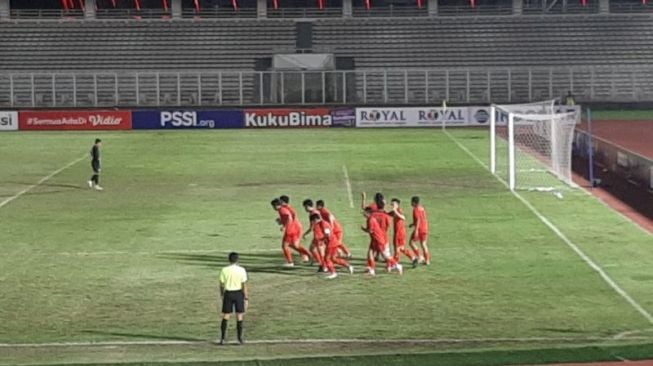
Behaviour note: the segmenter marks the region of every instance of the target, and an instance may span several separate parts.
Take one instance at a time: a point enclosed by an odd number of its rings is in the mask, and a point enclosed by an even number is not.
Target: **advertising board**
[[[18,113],[14,111],[0,111],[0,131],[13,131],[18,130]]]
[[[20,111],[18,117],[20,130],[127,130],[132,128],[131,111],[125,110],[58,110],[56,111]]]
[[[234,110],[142,110],[132,112],[132,124],[134,129],[221,129],[244,128],[244,116],[243,111]]]

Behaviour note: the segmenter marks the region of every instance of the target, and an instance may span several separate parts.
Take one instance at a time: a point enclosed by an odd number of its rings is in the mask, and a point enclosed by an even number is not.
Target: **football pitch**
[[[330,130],[189,131],[102,133],[4,133],[0,138],[0,364],[40,364],[128,362],[184,363],[206,361],[243,365],[375,365],[394,364],[490,365],[625,358],[653,358],[653,237],[580,189],[565,190],[562,199],[546,192],[520,192],[516,197],[482,165],[489,155],[487,131],[474,129]],[[402,276],[381,271],[373,279],[363,274],[368,237],[359,227],[365,222],[359,208],[359,191],[400,198],[407,213],[411,196],[419,195],[429,214],[432,265],[408,268]],[[269,200],[285,193],[297,209],[304,198],[322,199],[344,225],[346,244],[352,249],[357,273],[328,281],[308,264],[282,270],[281,235]],[[209,343],[218,337],[217,275],[230,251],[238,251],[250,277],[250,308],[245,320],[246,346],[217,346]],[[85,184],[91,174],[88,152],[95,137],[103,138],[102,192],[91,191]],[[230,338],[235,339],[235,321],[230,322]],[[305,228],[307,215],[300,213]]]

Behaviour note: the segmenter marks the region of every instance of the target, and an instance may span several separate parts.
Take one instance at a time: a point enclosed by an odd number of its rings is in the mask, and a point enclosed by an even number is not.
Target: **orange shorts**
[[[376,250],[377,252],[382,254],[386,257],[390,257],[391,256],[390,249],[388,244],[377,244],[376,246]]]
[[[388,251],[389,251],[389,247],[387,243],[381,243],[375,240],[372,240],[370,244],[370,249],[371,249],[376,252],[381,253]]]
[[[395,236],[393,240],[393,243],[395,247],[400,247],[405,246],[406,242],[406,236],[404,235],[397,235],[399,236]]]
[[[337,257],[339,249],[343,246],[339,245],[331,245],[327,247],[326,252],[326,256],[329,257]]]
[[[300,234],[296,232],[291,232],[285,231],[283,237],[282,242],[285,243],[290,244],[294,244],[300,241]]]
[[[418,232],[414,234],[412,240],[414,241],[418,241],[423,242],[427,241],[428,236],[428,232]]]
[[[335,238],[338,242],[342,242],[343,236],[344,236],[344,232],[341,230],[335,231],[334,229],[334,236]]]

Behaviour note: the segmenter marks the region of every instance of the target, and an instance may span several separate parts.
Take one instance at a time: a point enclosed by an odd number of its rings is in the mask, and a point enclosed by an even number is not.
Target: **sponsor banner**
[[[356,127],[429,127],[442,126],[443,123],[448,126],[465,126],[470,124],[469,111],[469,107],[453,107],[444,109],[440,107],[425,107],[417,108],[414,107],[410,108],[356,108]]]
[[[331,108],[270,108],[268,109],[247,109],[244,111],[245,117],[245,128],[309,128],[332,127],[334,126]]]
[[[572,106],[560,105],[556,105],[555,112],[558,113],[567,113],[574,112],[577,117],[578,115],[577,122],[578,124],[580,122],[581,106],[577,105]],[[526,114],[539,114],[543,113],[543,108],[538,106],[531,106],[530,108],[525,106],[523,110],[514,110],[513,113]],[[508,125],[508,113],[502,110],[496,109],[496,119],[497,125]],[[490,107],[484,107],[480,109],[486,109],[489,114]],[[489,125],[489,117],[487,122]]]
[[[244,128],[244,115],[242,111],[232,110],[200,110],[196,111],[190,110],[158,110],[154,111],[134,111],[132,114],[132,124],[134,129],[219,129],[240,128]]]
[[[99,110],[63,110],[61,111],[21,111],[19,114],[19,128],[22,130],[126,130],[132,127],[131,111]]]
[[[0,131],[13,131],[18,130],[18,113],[14,111],[0,111]]]
[[[479,126],[490,126],[490,107],[469,107],[470,125]]]
[[[354,127],[356,123],[356,112],[354,108],[338,108],[340,109],[335,109],[331,111],[332,123],[332,127]]]

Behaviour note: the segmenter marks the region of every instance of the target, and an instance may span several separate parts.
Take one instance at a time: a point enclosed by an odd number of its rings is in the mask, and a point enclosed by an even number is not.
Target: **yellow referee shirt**
[[[233,264],[223,268],[220,273],[219,278],[220,283],[226,291],[238,291],[243,289],[243,284],[248,280],[246,270],[242,267],[236,264]]]

